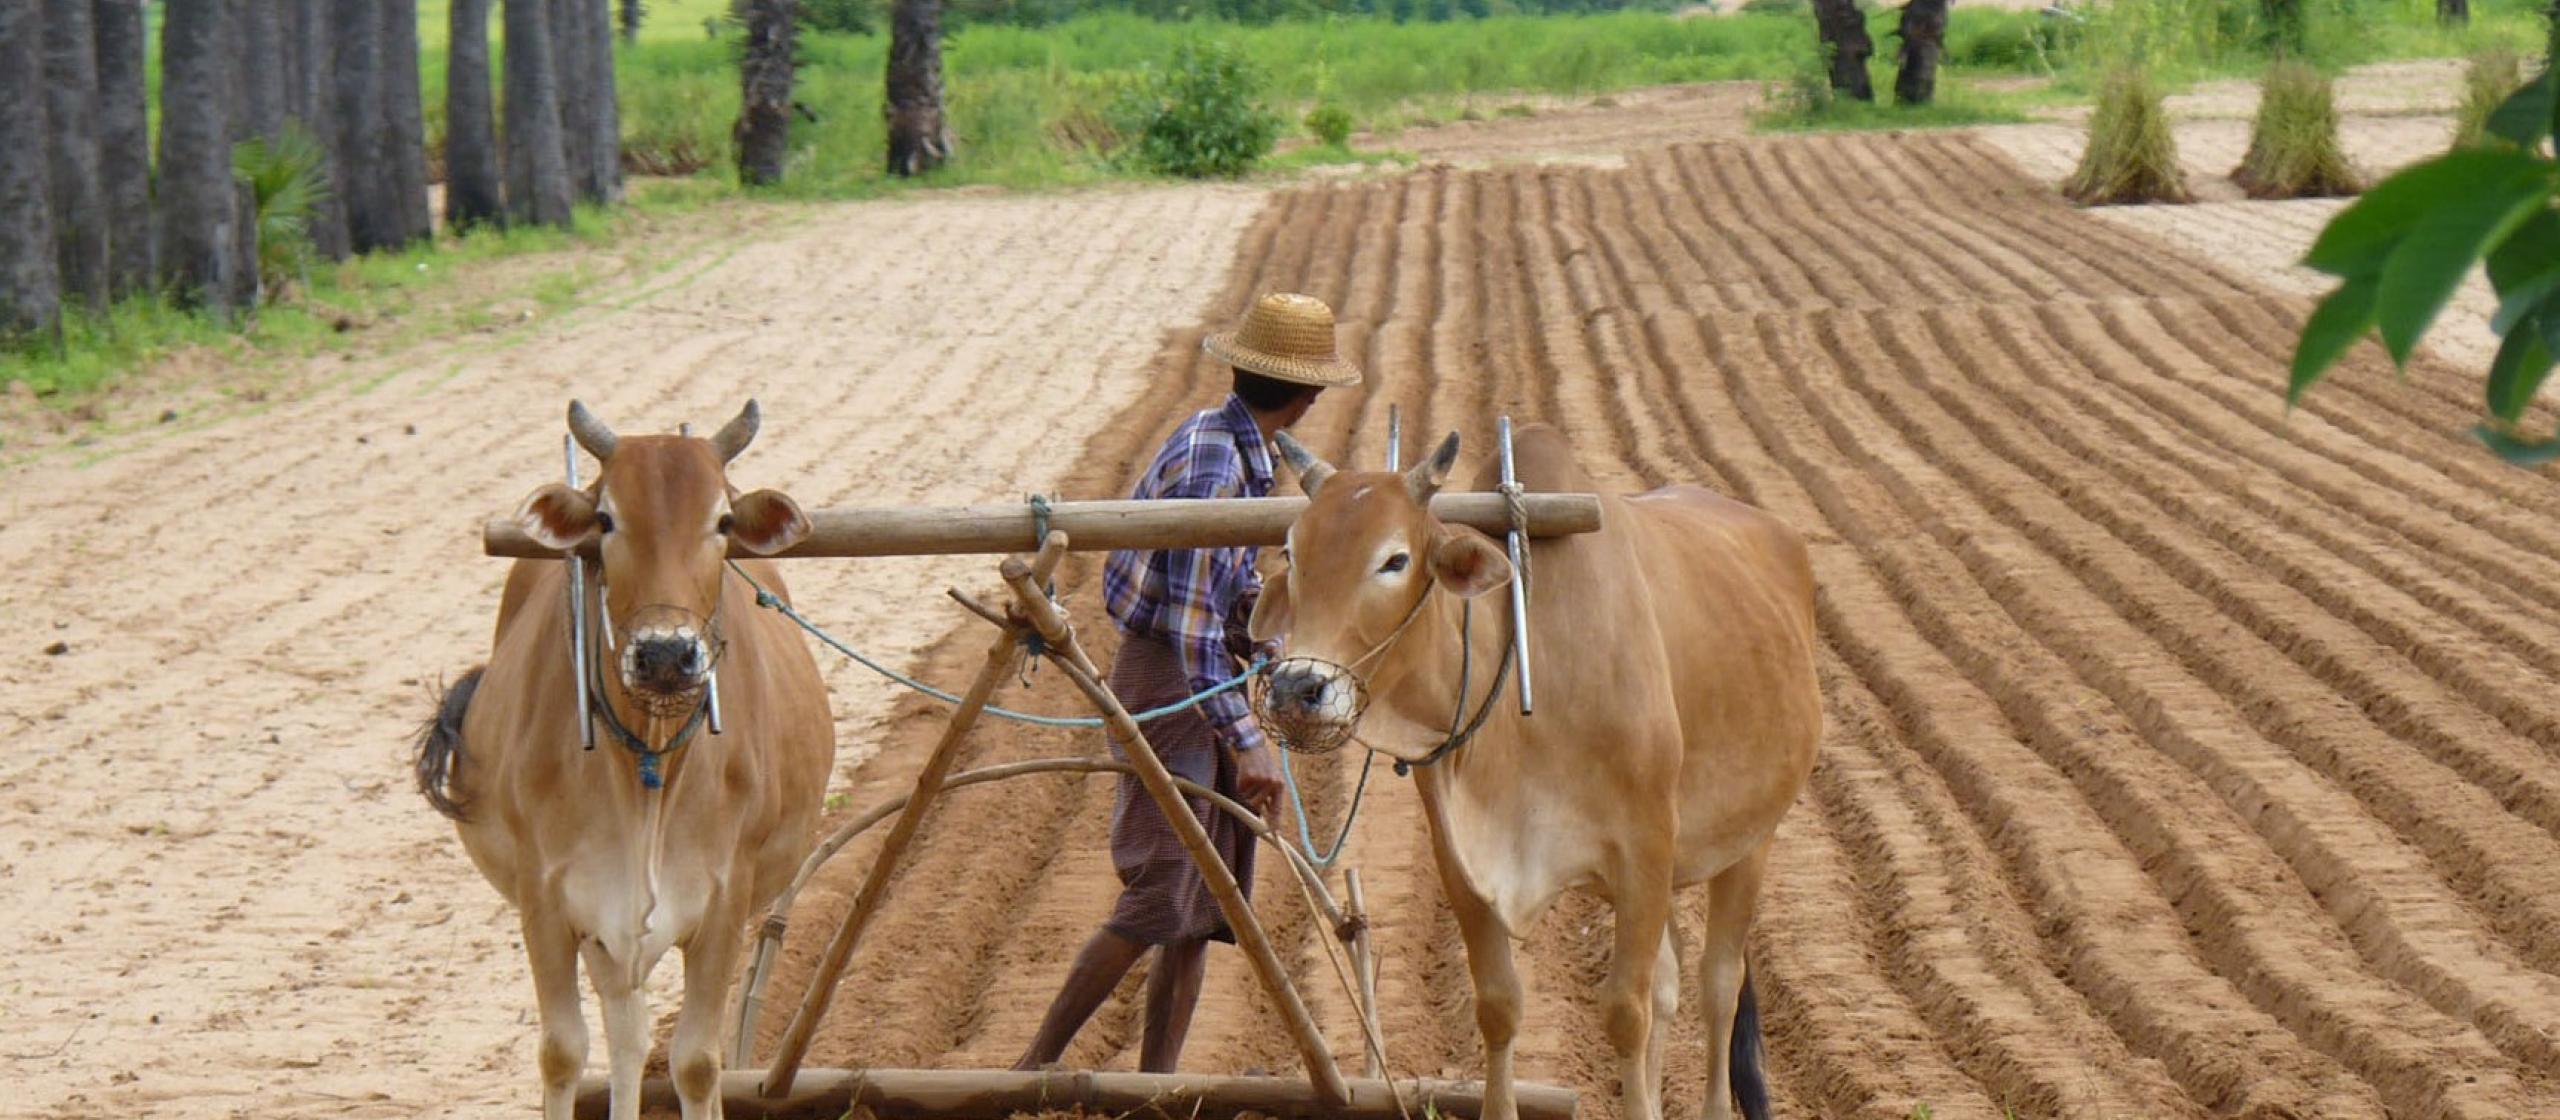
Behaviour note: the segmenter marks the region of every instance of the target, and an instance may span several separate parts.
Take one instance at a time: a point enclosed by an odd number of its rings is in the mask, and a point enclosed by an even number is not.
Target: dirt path
[[[766,436],[741,463],[742,477],[788,487],[805,502],[998,500],[1059,485],[1111,403],[1141,396],[1164,326],[1191,320],[1220,286],[1259,191],[1215,189],[897,202],[795,211],[745,240],[713,245],[564,321],[398,353],[318,394],[185,432],[119,437],[0,475],[0,612],[20,622],[0,656],[0,734],[20,747],[0,763],[0,923],[10,1114],[82,1116],[479,1116],[520,1114],[533,1100],[531,993],[510,916],[405,783],[403,738],[424,709],[426,684],[479,658],[503,565],[477,557],[475,521],[558,473],[559,409],[573,393],[630,431],[720,421],[751,392],[766,406]],[[798,589],[878,653],[903,661],[948,628],[934,565],[878,562],[796,572]],[[848,772],[875,740],[887,697],[876,681],[830,666]]]

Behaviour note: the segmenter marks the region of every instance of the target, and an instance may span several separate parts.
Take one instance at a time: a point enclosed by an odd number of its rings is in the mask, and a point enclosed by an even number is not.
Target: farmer
[[[1017,1069],[1031,1070],[1057,1063],[1074,1035],[1149,947],[1162,950],[1148,985],[1141,1067],[1146,1072],[1174,1071],[1200,993],[1209,941],[1235,941],[1206,883],[1170,824],[1134,776],[1118,781],[1110,835],[1110,853],[1123,887],[1113,911],[1080,952]],[[1232,367],[1233,390],[1220,407],[1189,417],[1174,431],[1132,493],[1135,500],[1262,497],[1274,489],[1271,437],[1301,419],[1325,388],[1359,384],[1360,371],[1336,354],[1333,313],[1325,303],[1302,294],[1270,294],[1257,301],[1236,331],[1205,338],[1203,350]],[[1108,684],[1123,706],[1136,713],[1174,703],[1234,677],[1256,652],[1245,626],[1261,587],[1253,547],[1112,552],[1104,577],[1107,607],[1123,636]],[[1240,690],[1147,724],[1147,738],[1168,770],[1268,814],[1284,788],[1277,761]],[[1188,806],[1249,897],[1253,880],[1254,836],[1247,826],[1193,797]]]

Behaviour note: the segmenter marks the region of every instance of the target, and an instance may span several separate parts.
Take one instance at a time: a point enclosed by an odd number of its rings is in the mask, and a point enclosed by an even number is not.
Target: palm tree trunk
[[[407,226],[391,194],[390,147],[381,133],[384,120],[384,15],[380,0],[335,0],[333,15],[335,48],[331,74],[338,172],[336,188],[345,205],[351,251],[362,253],[405,243]]]
[[[643,0],[620,0],[621,29],[624,40],[629,43],[637,44],[641,25],[645,14]]]
[[[102,196],[95,41],[91,0],[46,0],[41,4],[50,167],[51,221],[59,255],[58,274],[63,295],[82,299],[94,311],[107,305],[110,287],[109,216]]]
[[[402,245],[432,237],[433,225],[428,189],[416,0],[381,0],[381,117],[379,142],[384,150],[383,202],[390,208],[386,225],[397,230],[397,243]]]
[[[287,115],[286,12],[275,0],[246,0],[239,11],[239,32],[243,46],[236,70],[242,83],[245,117],[238,130],[245,136],[257,136],[272,141],[280,136]]]
[[[2437,0],[2436,9],[2439,23],[2448,26],[2466,26],[2470,20],[2470,9],[2469,0]]]
[[[1927,105],[1933,102],[1938,65],[1942,54],[1948,18],[1948,0],[1909,0],[1902,10],[1898,26],[1898,69],[1895,87],[1896,104],[1909,106]]]
[[[452,0],[449,13],[445,164],[446,178],[445,213],[448,226],[459,229],[482,223],[503,223],[504,200],[494,121],[488,34],[489,0]]]
[[[291,6],[290,28],[297,80],[287,91],[288,116],[298,122],[326,153],[328,186],[313,211],[309,233],[315,250],[329,259],[344,259],[352,250],[345,185],[350,175],[347,158],[340,148],[341,139],[336,108],[335,72],[337,64],[335,0],[288,0]]]
[[[796,33],[794,19],[796,0],[747,0],[746,34],[742,57],[742,108],[735,131],[741,180],[752,186],[779,182],[788,154]]]
[[[617,203],[623,198],[619,109],[615,67],[615,48],[611,0],[580,0],[593,4],[586,61],[590,69],[588,88],[592,103],[588,121],[594,137],[587,149],[591,166],[589,177],[591,200],[607,204]]]
[[[118,297],[148,288],[155,274],[152,204],[151,144],[148,127],[147,48],[143,0],[97,0],[92,12],[96,78],[99,94],[100,180],[108,221],[110,293]]]
[[[952,146],[945,119],[941,71],[940,0],[894,0],[887,78],[885,111],[888,125],[888,170],[893,176],[913,176],[937,169],[950,158]]]
[[[158,191],[161,240],[159,258],[163,278],[182,304],[201,306],[226,321],[243,309],[237,301],[241,240],[239,192],[230,159],[229,85],[225,73],[229,6],[225,0],[166,0],[162,28],[162,68]]]
[[[42,16],[35,4],[0,2],[0,344],[31,336],[54,335],[58,331],[60,304],[58,253],[50,216]]]
[[[558,83],[550,50],[548,0],[504,0],[504,106],[508,205],[511,218],[517,222],[568,226],[573,218],[570,178],[562,146]]]
[[[592,198],[588,193],[594,134],[592,99],[588,86],[593,72],[586,59],[585,14],[590,0],[548,0],[550,45],[560,117],[562,152],[574,196],[583,199]]]
[[[1852,0],[1813,0],[1820,41],[1826,50],[1831,88],[1843,95],[1862,101],[1873,101],[1873,92],[1866,65],[1873,52],[1872,42],[1866,29],[1864,14],[1859,11]]]

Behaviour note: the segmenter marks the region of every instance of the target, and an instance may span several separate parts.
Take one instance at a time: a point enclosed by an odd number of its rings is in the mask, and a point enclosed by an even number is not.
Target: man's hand
[[[1279,748],[1270,744],[1253,749],[1236,751],[1238,800],[1267,818],[1273,816],[1284,792],[1284,780],[1273,752]]]

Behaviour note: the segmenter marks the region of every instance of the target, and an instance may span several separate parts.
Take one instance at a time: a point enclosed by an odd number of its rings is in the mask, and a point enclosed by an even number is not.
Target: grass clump
[[[2466,66],[2464,99],[2457,113],[2455,135],[2452,146],[2457,149],[2504,143],[2486,133],[2486,124],[2495,110],[2524,85],[2523,56],[2510,46],[2498,44],[2473,55]]]
[[[2088,143],[2077,170],[2061,185],[2066,196],[2081,205],[2101,205],[2192,201],[2178,166],[2175,142],[2161,93],[2141,66],[2122,66],[2110,72],[2102,83],[2090,127]]]
[[[2281,60],[2271,67],[2261,86],[2261,98],[2248,151],[2231,176],[2252,198],[2267,199],[2344,196],[2359,192],[2362,184],[2341,150],[2332,79],[2307,64]]]

